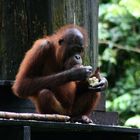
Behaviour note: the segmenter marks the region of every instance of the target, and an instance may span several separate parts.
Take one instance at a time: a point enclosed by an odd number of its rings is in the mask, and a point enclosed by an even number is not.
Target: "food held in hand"
[[[99,83],[99,79],[94,76],[88,79],[90,86],[94,86],[98,84]]]

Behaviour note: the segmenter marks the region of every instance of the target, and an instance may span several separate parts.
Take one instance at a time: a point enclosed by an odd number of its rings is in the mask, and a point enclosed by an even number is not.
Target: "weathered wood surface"
[[[10,139],[19,140],[29,140],[38,140],[51,139],[55,139],[53,140],[59,139],[63,140],[68,138],[73,139],[81,139],[81,138],[90,140],[94,139],[95,140],[121,140],[139,140],[140,136],[140,130],[138,129],[130,128],[126,128],[118,126],[114,126],[96,125],[78,124],[74,123],[54,122],[38,121],[26,120],[1,120],[0,118],[0,133],[1,137],[5,136],[4,137],[5,140],[12,140]]]
[[[63,122],[68,121],[70,120],[70,117],[65,115],[53,114],[45,114],[29,113],[20,113],[10,112],[0,111],[0,118],[7,119],[11,119],[26,120],[34,120],[49,121],[60,121],[58,122],[65,121]]]
[[[60,0],[61,1],[53,0],[49,0],[51,7],[50,11],[51,15],[51,24],[52,22],[51,30],[53,31],[59,28],[61,25],[69,23],[74,23],[83,27],[87,30],[89,38],[89,47],[87,51],[86,52],[85,59],[85,63],[88,64],[92,65],[95,68],[97,66],[98,62],[98,10],[99,0]]]

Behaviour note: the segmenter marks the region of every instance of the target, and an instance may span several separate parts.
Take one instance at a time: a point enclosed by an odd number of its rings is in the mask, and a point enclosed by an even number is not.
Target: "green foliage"
[[[140,115],[135,115],[137,116],[134,116],[128,119],[125,123],[126,126],[139,127],[140,129]]]
[[[108,1],[102,1],[99,8],[99,64],[101,67],[103,73],[107,78],[109,82],[109,87],[107,93],[107,99],[106,106],[108,110],[113,111],[117,111],[120,116],[120,125],[126,125],[140,127],[140,125],[135,125],[135,121],[131,121],[131,117],[135,120],[135,116],[137,116],[140,112],[140,55],[140,48],[139,50],[140,42],[140,11],[139,13],[140,5],[140,0],[112,0]]]
[[[116,55],[116,51],[115,51],[110,48],[106,48],[103,53],[100,59],[100,60],[110,62],[108,63],[116,64],[116,58],[115,60]]]
[[[139,13],[140,7],[140,1],[138,0],[122,0],[120,1],[120,5],[121,5],[125,6],[127,10],[131,13],[132,13],[132,14],[134,17],[139,18],[140,16],[140,11]]]

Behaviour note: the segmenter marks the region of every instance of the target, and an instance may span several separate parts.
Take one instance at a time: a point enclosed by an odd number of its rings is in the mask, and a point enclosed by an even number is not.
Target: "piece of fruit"
[[[93,86],[97,85],[99,83],[99,79],[94,76],[88,79],[90,85]]]

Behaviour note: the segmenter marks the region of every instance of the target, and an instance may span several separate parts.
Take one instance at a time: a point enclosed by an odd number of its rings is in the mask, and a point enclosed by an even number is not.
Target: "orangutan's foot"
[[[81,116],[73,117],[71,118],[71,122],[77,122],[89,124],[89,123],[93,123],[93,122],[87,115],[83,115]]]

